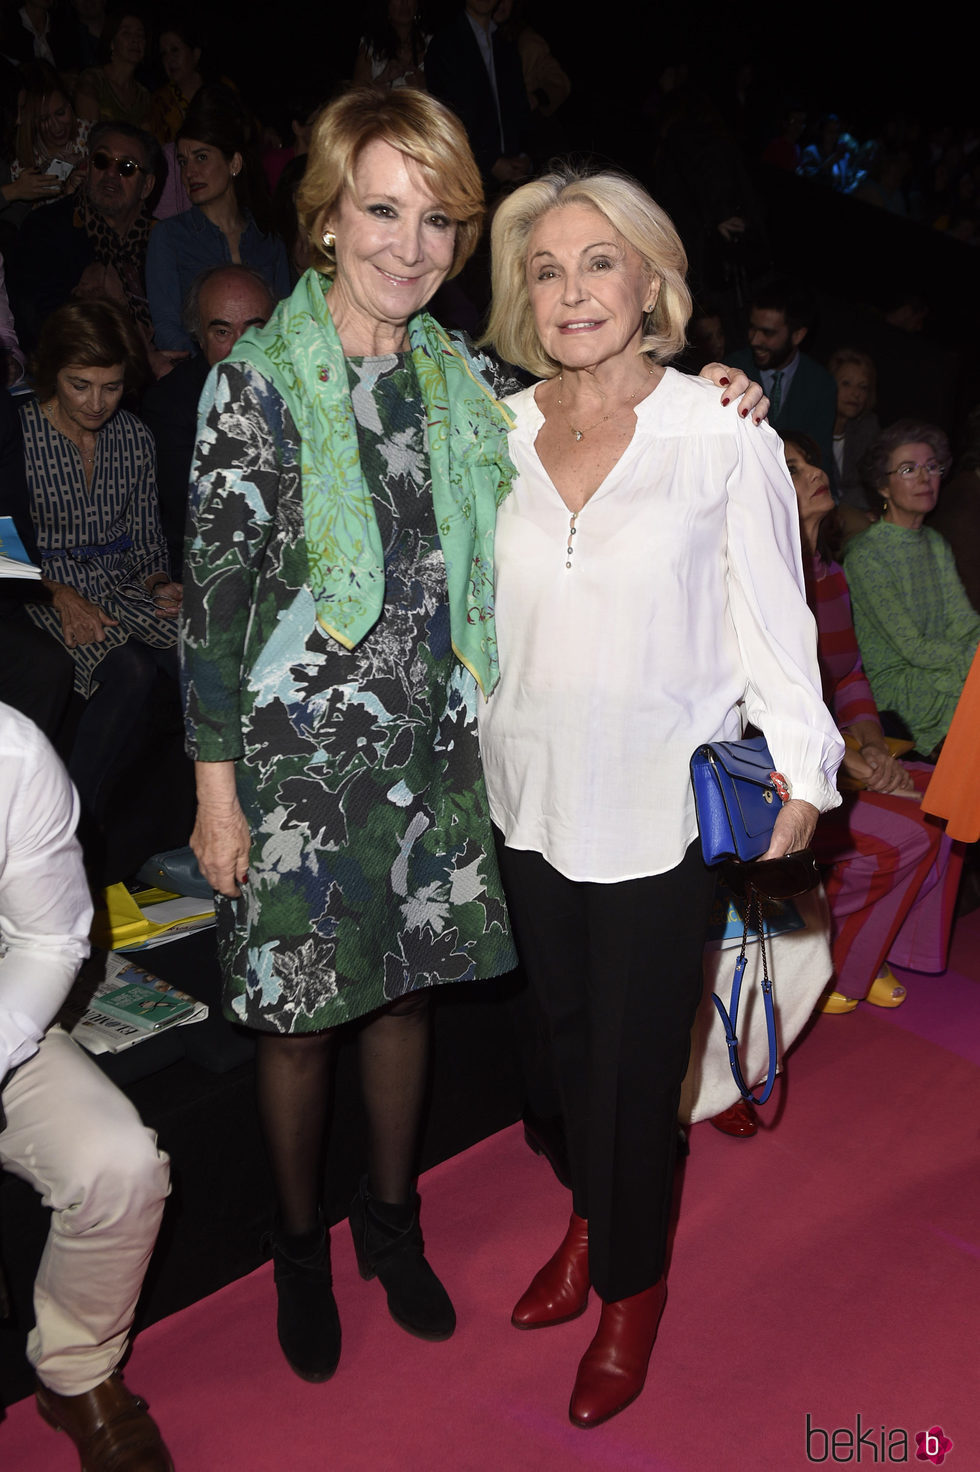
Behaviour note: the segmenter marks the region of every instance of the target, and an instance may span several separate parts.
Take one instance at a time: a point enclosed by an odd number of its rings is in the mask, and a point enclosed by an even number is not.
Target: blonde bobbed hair
[[[515,190],[498,208],[491,229],[493,302],[485,340],[502,358],[542,378],[554,377],[562,366],[545,352],[538,337],[528,291],[527,265],[530,237],[537,220],[550,211],[574,204],[587,205],[602,214],[620,237],[640,255],[646,267],[661,283],[653,310],[646,315],[640,352],[649,353],[657,362],[667,362],[682,350],[693,303],[686,283],[687,259],[683,244],[669,217],[634,179],[614,171],[582,173],[567,169],[552,172]]]
[[[869,382],[868,400],[865,413],[876,408],[877,375],[875,362],[869,354],[861,350],[845,346],[832,353],[827,361],[827,370],[836,379],[839,370],[849,364],[853,364],[867,375]]]
[[[418,164],[426,185],[456,225],[453,264],[448,276],[456,276],[474,251],[480,235],[484,214],[484,197],[481,179],[463,126],[450,110],[430,96],[408,87],[387,92],[369,85],[351,89],[319,112],[313,127],[307,165],[296,197],[298,216],[312,249],[312,266],[330,277],[336,270],[335,250],[324,245],[322,236],[344,192],[357,199],[354,174],[361,151],[373,141],[385,142]]]

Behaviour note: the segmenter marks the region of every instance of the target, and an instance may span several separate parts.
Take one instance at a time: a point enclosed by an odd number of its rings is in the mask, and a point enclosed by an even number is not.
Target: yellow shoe
[[[893,1008],[900,1006],[907,997],[907,990],[897,979],[889,967],[885,964],[880,975],[875,979],[864,1000],[878,1007]]]
[[[858,999],[849,998],[835,990],[825,995],[820,1005],[821,1012],[833,1015],[841,1015],[849,1013],[856,1009],[859,1004]]]

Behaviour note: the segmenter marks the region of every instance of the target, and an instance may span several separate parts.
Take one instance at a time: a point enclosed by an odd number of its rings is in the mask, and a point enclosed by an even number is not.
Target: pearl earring
[[[323,244],[326,249],[331,250],[335,247],[336,242],[336,238],[333,232],[325,231],[322,237]]]

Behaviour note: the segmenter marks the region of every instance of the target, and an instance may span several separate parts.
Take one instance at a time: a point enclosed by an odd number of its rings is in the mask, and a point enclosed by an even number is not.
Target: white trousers
[[[35,1055],[16,1070],[1,1096],[8,1126],[0,1134],[0,1165],[33,1185],[54,1215],[34,1286],[35,1326],[27,1340],[28,1357],[45,1386],[61,1395],[79,1395],[99,1385],[121,1360],[169,1188],[169,1161],[126,1098],[91,1059],[59,1027],[50,1028]]]

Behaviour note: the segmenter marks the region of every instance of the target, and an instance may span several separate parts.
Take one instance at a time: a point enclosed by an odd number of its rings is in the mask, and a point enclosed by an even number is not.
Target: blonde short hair
[[[429,189],[456,224],[453,264],[448,276],[455,276],[471,256],[479,239],[485,212],[481,178],[462,124],[450,110],[429,95],[408,87],[389,91],[367,86],[353,88],[323,109],[314,122],[306,170],[297,194],[297,212],[312,249],[312,266],[322,273],[333,276],[336,266],[334,250],[323,245],[325,224],[345,192],[356,198],[354,175],[359,156],[364,147],[377,140],[387,143],[417,164]]]
[[[838,371],[847,364],[853,364],[866,373],[869,381],[868,401],[866,411],[874,409],[876,405],[877,375],[875,362],[868,353],[851,347],[842,347],[833,352],[827,361],[827,370],[836,379]]]
[[[686,283],[687,259],[682,242],[669,217],[633,178],[611,171],[583,174],[568,170],[548,174],[516,190],[498,207],[491,230],[493,299],[486,340],[505,359],[540,377],[554,377],[561,365],[544,352],[536,330],[527,284],[526,265],[531,232],[539,219],[551,210],[574,204],[588,205],[604,216],[622,239],[640,255],[646,268],[662,282],[654,308],[645,318],[641,352],[649,353],[659,362],[666,362],[682,350],[693,303]]]

